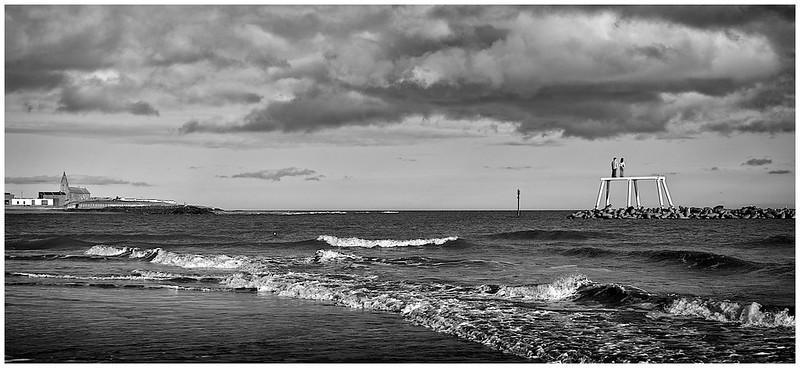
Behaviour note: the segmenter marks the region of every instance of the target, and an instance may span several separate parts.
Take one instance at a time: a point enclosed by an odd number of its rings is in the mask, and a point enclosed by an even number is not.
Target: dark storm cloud
[[[187,120],[178,132],[310,132],[347,126],[399,124],[409,117],[433,116],[469,121],[485,119],[516,124],[521,135],[558,132],[565,136],[593,139],[629,134],[650,135],[666,132],[673,124],[688,123],[694,127],[688,135],[706,131],[724,134],[794,132],[794,7],[786,6],[445,6],[136,6],[6,7],[6,93],[56,90],[58,111],[158,115],[159,111],[147,101],[157,101],[162,109],[185,103],[201,105],[256,104],[249,113],[212,120]],[[81,85],[87,74],[111,70],[128,79],[121,87]],[[275,90],[282,98],[256,93]]]
[[[793,171],[787,170],[772,170],[767,173],[769,174],[779,174],[777,175],[785,174],[789,174]]]
[[[52,88],[65,82],[63,72],[70,70],[90,71],[112,66],[114,62],[113,55],[122,48],[123,29],[118,7],[86,7],[70,6],[58,7],[56,12],[51,12],[52,8],[9,5],[5,7],[6,13],[6,30],[5,37],[6,49],[5,70],[7,93],[23,89]]]
[[[70,87],[66,87],[62,91],[57,110],[64,112],[86,112],[91,111],[107,113],[114,113],[125,112],[136,115],[150,115],[159,116],[158,110],[148,103],[143,101],[128,102],[119,100],[113,96],[107,94],[97,93],[103,91],[93,91],[87,92],[78,88]]]
[[[754,158],[746,161],[741,164],[743,166],[759,166],[766,165],[772,163],[772,160],[768,158]]]
[[[264,98],[260,95],[255,93],[244,91],[234,91],[229,90],[225,91],[217,91],[206,94],[201,94],[189,95],[186,99],[187,102],[195,104],[201,104],[217,106],[228,104],[251,104],[258,103]]]
[[[80,185],[117,185],[124,184],[136,186],[143,186],[148,187],[153,185],[143,182],[133,182],[126,180],[103,176],[77,175],[70,175],[69,178],[71,184]],[[5,177],[5,182],[9,184],[51,184],[56,185],[61,181],[61,176],[56,176],[38,175],[40,176],[20,177]]]
[[[252,178],[273,181],[279,181],[285,177],[301,177],[306,176],[305,180],[318,180],[324,175],[314,175],[318,173],[315,170],[298,168],[294,167],[289,167],[276,170],[263,170],[255,172],[249,172],[232,175],[230,178]],[[227,176],[219,176],[223,178]]]
[[[391,104],[379,99],[363,95],[352,91],[316,89],[285,102],[274,102],[265,108],[251,111],[243,120],[243,124],[239,125],[220,126],[212,123],[205,123],[194,120],[186,123],[178,130],[184,134],[201,131],[212,132],[239,131],[301,131],[308,132],[326,128],[334,128],[346,125],[365,125],[373,123],[398,121],[403,117],[412,113],[404,110],[402,104]]]
[[[6,71],[5,87],[6,93],[10,93],[25,90],[51,90],[63,84],[66,80],[64,74],[60,72],[39,71],[9,70],[7,66]]]

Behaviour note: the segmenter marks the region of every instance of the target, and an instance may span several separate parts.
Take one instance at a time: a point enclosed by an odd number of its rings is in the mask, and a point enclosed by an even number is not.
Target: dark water
[[[255,212],[200,216],[178,216],[107,214],[7,214],[5,218],[5,361],[69,362],[564,362],[795,362],[795,226],[793,220],[568,220],[564,211],[527,212],[517,219],[512,212],[347,212],[325,213]]]

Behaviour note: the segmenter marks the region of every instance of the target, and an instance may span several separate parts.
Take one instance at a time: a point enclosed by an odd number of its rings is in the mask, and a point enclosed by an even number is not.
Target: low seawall
[[[105,212],[151,214],[214,214],[214,209],[206,207],[187,205],[155,205],[153,206],[109,206],[94,208],[67,208],[65,212]]]
[[[750,206],[737,209],[727,209],[722,206],[710,207],[686,207],[680,206],[676,208],[655,208],[631,207],[614,209],[609,207],[603,209],[583,210],[571,214],[566,218],[573,219],[795,219],[795,210],[786,208],[776,209],[769,208],[765,209]]]

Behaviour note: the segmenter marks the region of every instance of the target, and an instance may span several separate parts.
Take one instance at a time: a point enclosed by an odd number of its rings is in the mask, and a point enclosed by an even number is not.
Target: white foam
[[[239,273],[228,277],[221,282],[222,285],[233,288],[255,288],[260,292],[267,292],[282,296],[294,298],[333,302],[340,305],[356,309],[364,309],[400,312],[405,306],[405,302],[388,292],[383,292],[357,287],[355,280],[329,279],[323,276],[300,273],[291,273],[279,275],[269,275],[255,276]]]
[[[406,240],[396,240],[392,239],[374,240],[362,239],[354,237],[348,238],[340,238],[328,235],[322,235],[317,238],[318,241],[323,241],[332,246],[339,247],[361,247],[365,248],[384,247],[404,247],[413,246],[436,245],[442,245],[448,242],[458,240],[458,237],[453,236],[444,238],[418,239]]]
[[[593,283],[585,275],[576,274],[559,278],[550,283],[530,286],[503,286],[497,291],[496,296],[511,298],[519,298],[529,300],[554,301],[563,300],[574,296],[580,287]]]
[[[128,247],[118,248],[110,246],[102,245],[96,245],[85,251],[85,254],[89,255],[102,256],[118,256],[129,252],[130,251]]]
[[[151,249],[130,248],[130,252],[131,252],[129,256],[131,258],[146,258],[152,256],[152,255],[161,251],[161,248]]]
[[[755,302],[747,304],[740,304],[735,302],[725,301],[713,301],[709,300],[680,298],[674,301],[665,308],[666,312],[676,315],[687,316],[701,317],[708,320],[723,322],[736,322],[746,326],[769,327],[795,327],[795,317],[790,315],[788,308],[778,312],[769,312],[761,311],[761,305]]]
[[[314,256],[307,258],[306,261],[308,263],[328,263],[346,261],[360,261],[363,259],[361,257],[353,255],[341,253],[335,251],[329,250],[317,250]]]
[[[163,280],[173,277],[161,277],[154,275],[147,275],[143,274],[137,275],[121,275],[99,276],[85,276],[67,275],[45,274],[30,273],[18,272],[13,275],[24,276],[31,278],[42,278],[65,279],[97,280]]]
[[[151,261],[153,263],[176,266],[184,268],[205,268],[234,269],[239,268],[248,263],[247,257],[242,256],[232,257],[225,255],[205,255],[183,254],[160,250]]]

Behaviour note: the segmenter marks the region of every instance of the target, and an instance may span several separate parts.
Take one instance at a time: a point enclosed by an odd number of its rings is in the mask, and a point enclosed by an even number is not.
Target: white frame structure
[[[633,188],[635,194],[636,206],[641,208],[637,182],[641,180],[647,181],[651,180],[655,181],[658,191],[659,207],[663,208],[664,205],[662,197],[662,186],[663,188],[663,192],[666,196],[670,208],[674,207],[666,182],[666,176],[639,176],[637,177],[606,177],[600,178],[600,187],[598,193],[595,209],[599,207],[601,202],[604,186],[606,190],[606,207],[610,205],[610,185],[611,181],[627,181],[627,200],[626,207],[631,207],[631,189]]]

